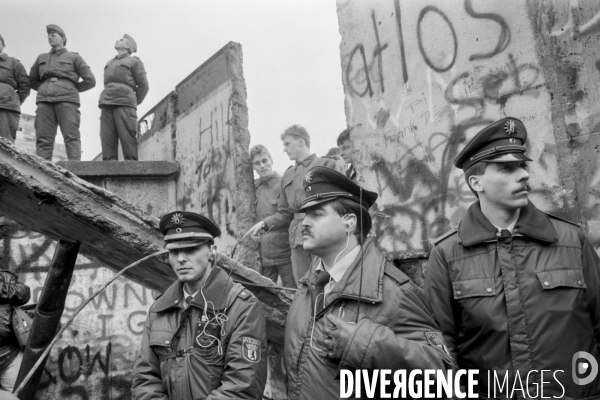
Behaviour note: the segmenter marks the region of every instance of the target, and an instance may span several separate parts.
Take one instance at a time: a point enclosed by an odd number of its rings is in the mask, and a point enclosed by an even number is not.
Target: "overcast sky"
[[[243,50],[244,75],[247,87],[251,144],[264,144],[271,150],[277,171],[282,173],[291,163],[282,150],[280,135],[287,126],[298,123],[305,126],[311,135],[311,149],[321,157],[334,145],[338,134],[345,128],[344,104],[339,51],[340,38],[335,0],[142,0],[58,0],[49,2],[36,0],[3,0],[0,15],[0,32],[6,43],[5,53],[20,60],[28,72],[38,55],[50,51],[45,25],[56,24],[63,28],[67,37],[67,49],[79,53],[90,66],[97,80],[97,87],[81,94],[81,125],[83,160],[90,160],[100,153],[98,98],[103,88],[103,67],[115,54],[114,43],[126,33],[130,34],[138,44],[137,56],[145,63],[151,90],[143,103],[137,108],[139,118],[168,94],[182,80],[229,41],[241,43]],[[35,92],[22,105],[22,112],[35,115]]]

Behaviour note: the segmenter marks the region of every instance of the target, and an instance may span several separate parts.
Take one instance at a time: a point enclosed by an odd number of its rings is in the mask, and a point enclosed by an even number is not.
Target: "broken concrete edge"
[[[235,133],[234,137],[235,161],[234,167],[236,179],[235,201],[237,220],[237,232],[239,247],[239,254],[244,254],[242,261],[249,269],[260,270],[260,261],[258,247],[251,249],[256,245],[243,240],[244,235],[256,222],[256,202],[253,171],[249,152],[250,138],[248,123],[247,91],[243,74],[243,57],[242,46],[237,43],[231,42],[225,47],[227,63],[232,84],[231,102],[232,112],[232,119],[230,123]]]
[[[61,185],[67,185],[71,189],[81,194],[86,195],[93,194],[108,202],[108,203],[97,201],[98,204],[116,206],[120,213],[125,211],[151,228],[158,229],[158,219],[142,211],[108,191],[90,183],[78,177],[70,171],[50,161],[46,160],[24,150],[19,149],[10,142],[5,140],[0,140],[0,152],[4,151],[10,154],[14,160],[21,160],[29,167],[38,170],[45,179],[51,178],[60,180]],[[38,190],[45,190],[41,180],[37,180],[38,185],[35,185]],[[56,192],[52,188],[48,187],[49,192]],[[27,177],[36,179],[31,174]],[[25,179],[25,175],[21,170],[21,174]],[[56,191],[60,196],[61,191]],[[63,179],[68,177],[68,181]]]
[[[137,121],[138,133],[140,129],[139,127],[141,122],[148,118],[151,115],[157,112],[162,106],[166,107],[165,116],[166,120],[165,123],[172,122],[170,112],[170,108],[173,102],[177,103],[176,102],[178,95],[175,91],[171,91],[152,108]],[[155,130],[151,128],[146,132],[138,138],[138,143],[148,140],[154,134]]]
[[[179,163],[166,161],[60,161],[55,164],[61,167],[68,170],[80,178],[110,178],[114,177],[131,178],[175,178],[180,172]]]

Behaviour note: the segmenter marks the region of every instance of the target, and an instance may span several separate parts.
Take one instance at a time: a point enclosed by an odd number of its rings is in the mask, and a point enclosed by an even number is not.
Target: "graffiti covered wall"
[[[598,140],[590,137],[598,127],[597,114],[584,92],[597,92],[590,79],[587,83],[576,79],[584,71],[597,80],[596,57],[589,68],[582,61],[570,75],[575,80],[566,84],[554,64],[563,62],[566,51],[584,53],[585,48],[598,48],[598,36],[588,37],[585,44],[564,43],[563,53],[557,53],[557,31],[569,23],[568,2],[446,0],[416,1],[387,0],[373,1],[338,0],[338,16],[342,40],[340,48],[347,122],[353,129],[351,136],[360,181],[368,188],[379,193],[374,226],[380,247],[393,258],[407,258],[426,255],[430,248],[430,241],[455,226],[475,199],[453,161],[466,142],[487,124],[505,116],[520,118],[529,129],[528,154],[535,161],[530,164],[532,199],[539,208],[582,221],[585,215],[576,199],[590,186],[578,187],[573,181],[580,175],[572,170],[574,144],[563,127],[579,122],[588,146]],[[586,172],[595,168],[596,151],[593,147],[587,158],[594,159],[594,168],[586,166]],[[590,232],[596,244],[600,243],[600,232]],[[576,13],[591,16],[597,13],[589,9]]]
[[[238,246],[238,240],[255,222],[255,208],[253,178],[249,155],[248,111],[246,105],[246,90],[243,78],[241,45],[229,43],[177,85],[176,89],[140,120],[140,130],[143,134],[139,142],[140,159],[178,161],[181,169],[176,185],[177,209],[204,213],[220,226],[222,233],[216,243],[220,252],[237,259],[239,255],[245,253],[242,263],[251,268],[257,268],[258,254],[252,250],[245,252],[244,242]]]
[[[50,353],[36,398],[46,400],[61,398],[82,400],[93,399],[130,399],[131,371],[139,346],[144,321],[153,299],[152,292],[124,278],[119,278],[103,292],[90,302],[74,320]],[[55,242],[37,233],[27,230],[3,216],[0,220],[1,260],[4,267],[16,273],[21,281],[31,288],[31,302],[38,302],[55,248]],[[81,304],[86,301],[107,281],[114,276],[114,272],[99,266],[80,256],[69,288],[65,309],[61,321],[64,325]]]

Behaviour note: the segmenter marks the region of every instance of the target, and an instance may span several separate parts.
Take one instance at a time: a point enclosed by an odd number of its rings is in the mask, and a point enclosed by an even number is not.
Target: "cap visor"
[[[187,241],[184,240],[180,241],[176,241],[167,243],[165,247],[169,250],[187,248],[196,247],[208,242],[210,242],[208,240],[198,241]]]
[[[302,205],[302,207],[297,211],[301,213],[307,212],[306,211],[306,210],[316,205],[323,203],[332,201],[336,199],[337,199],[337,197],[335,198],[326,198],[316,199],[308,202]]]
[[[489,163],[501,163],[507,162],[530,161],[534,161],[528,157],[523,153],[508,153],[495,158],[489,159],[490,160],[486,159],[479,160]]]

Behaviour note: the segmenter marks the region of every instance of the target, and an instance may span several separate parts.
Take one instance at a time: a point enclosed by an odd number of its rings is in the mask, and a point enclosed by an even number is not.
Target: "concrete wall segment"
[[[504,116],[520,118],[529,129],[528,153],[534,161],[531,165],[532,200],[542,209],[560,213],[569,204],[568,186],[564,185],[567,175],[560,172],[559,144],[555,136],[553,95],[547,77],[547,71],[540,63],[551,49],[537,44],[541,33],[530,15],[531,4],[519,0],[501,1],[446,0],[416,1],[348,1],[338,1],[339,28],[342,39],[340,47],[347,122],[354,129],[351,135],[360,182],[381,195],[374,210],[374,230],[380,247],[392,258],[408,258],[426,255],[430,248],[430,241],[457,224],[475,198],[466,185],[461,170],[454,168],[453,161],[466,142],[484,126]]]

